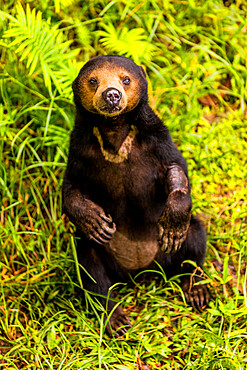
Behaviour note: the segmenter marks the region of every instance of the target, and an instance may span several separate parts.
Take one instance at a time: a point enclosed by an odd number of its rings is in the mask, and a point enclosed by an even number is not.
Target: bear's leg
[[[83,268],[81,271],[82,282],[85,289],[90,292],[95,293],[95,297],[102,305],[105,309],[107,313],[104,318],[105,322],[107,319],[107,315],[111,315],[106,326],[106,329],[109,335],[115,334],[116,336],[125,335],[127,328],[131,326],[128,316],[124,312],[121,306],[119,305],[114,309],[116,302],[110,299],[113,297],[109,294],[109,290],[114,283],[114,282],[109,276],[103,263],[99,253],[96,249],[92,247],[92,243],[85,240],[77,239],[77,253],[79,262]],[[104,248],[100,246],[97,248]]]
[[[187,302],[200,310],[203,306],[207,305],[210,299],[209,291],[206,284],[200,284],[200,282],[203,278],[203,273],[202,266],[204,261],[206,250],[206,235],[204,230],[198,219],[192,215],[190,226],[188,230],[187,237],[182,246],[181,251],[178,252],[178,256],[181,252],[182,261],[190,260],[196,262],[197,266],[196,270],[192,264],[186,262],[182,263],[182,274],[186,274],[181,277],[181,287],[184,293]]]

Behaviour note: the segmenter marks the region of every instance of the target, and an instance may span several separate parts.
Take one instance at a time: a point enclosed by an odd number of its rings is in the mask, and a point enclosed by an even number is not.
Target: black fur
[[[174,144],[167,128],[155,114],[148,104],[147,85],[143,70],[127,58],[121,57],[104,56],[92,59],[84,66],[73,84],[76,108],[76,115],[75,126],[71,134],[68,163],[63,185],[63,209],[77,227],[77,249],[79,261],[97,283],[91,279],[82,271],[82,276],[85,289],[107,297],[109,288],[117,281],[128,281],[130,274],[134,276],[140,270],[130,271],[120,265],[106,247],[89,239],[90,230],[84,227],[84,221],[92,217],[92,223],[99,224],[93,220],[99,213],[94,205],[101,207],[104,211],[106,216],[110,215],[117,228],[124,230],[134,239],[145,238],[151,227],[155,228],[168,202],[169,195],[166,190],[166,177],[169,166],[173,163],[177,164],[181,167],[188,178],[187,163]],[[108,60],[117,63],[134,73],[142,87],[139,103],[131,112],[113,118],[109,118],[88,112],[81,104],[78,92],[78,84],[84,73],[88,68],[93,69]],[[162,266],[168,277],[182,273],[192,273],[194,268],[188,264],[182,266],[183,261],[188,260],[195,261],[201,268],[205,257],[206,245],[205,232],[196,217],[192,216],[186,239],[177,253],[165,253],[160,250],[157,254],[155,260]],[[93,126],[112,128],[119,121],[124,126],[135,125],[138,129],[135,157],[130,153],[129,157],[124,163],[118,164],[108,162],[102,155],[97,140],[93,134]],[[199,307],[207,304],[209,297],[207,288],[201,285],[191,286],[189,282],[189,277],[185,276],[182,280],[182,284],[186,297],[192,304]],[[185,208],[190,212],[191,202],[189,187],[188,195],[176,198],[176,221],[178,226]],[[117,329],[122,325],[129,325],[129,320],[119,307],[110,321],[113,330],[121,334],[126,331]],[[144,269],[157,269],[157,265],[154,261]],[[108,304],[108,313],[115,306],[111,300]],[[97,297],[105,306],[107,300]],[[199,292],[198,287],[202,288],[203,293]],[[109,220],[108,227],[112,226]],[[109,333],[111,328],[107,326]]]

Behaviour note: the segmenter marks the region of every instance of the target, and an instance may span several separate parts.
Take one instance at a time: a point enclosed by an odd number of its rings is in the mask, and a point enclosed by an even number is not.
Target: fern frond
[[[84,62],[80,63],[76,61],[75,55],[70,54],[71,58],[69,59],[67,64],[63,66],[60,70],[56,71],[56,78],[59,85],[63,87],[63,95],[67,97],[68,99],[72,101],[73,99],[73,92],[71,86],[73,81],[77,75],[81,67],[83,66]]]
[[[42,20],[42,13],[33,9],[32,11],[28,3],[26,6],[26,12],[19,1],[16,7],[17,14],[16,17],[7,17],[10,19],[9,28],[4,34],[3,37],[11,40],[7,47],[16,53],[20,57],[20,61],[25,61],[29,75],[42,72],[45,84],[50,93],[52,84],[54,83],[59,92],[62,93],[62,85],[58,83],[56,72],[62,68],[65,61],[69,58],[68,54],[65,55],[72,41],[66,41],[64,42],[61,36],[62,31],[58,29],[58,24],[52,27],[46,22]]]
[[[82,24],[81,24],[76,28],[78,37],[82,45],[88,47],[90,45],[91,39],[91,34],[89,30],[89,28]]]
[[[135,62],[139,63],[145,61],[149,61],[156,49],[155,45],[150,44],[143,28],[136,28],[129,30],[125,27],[121,30],[117,30],[113,25],[107,25],[102,27],[104,27],[105,31],[98,31],[99,36],[101,36],[100,41],[109,51],[124,55],[132,58]]]

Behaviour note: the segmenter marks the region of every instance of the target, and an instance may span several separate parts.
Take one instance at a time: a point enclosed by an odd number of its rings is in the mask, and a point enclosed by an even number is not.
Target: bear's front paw
[[[176,253],[181,247],[187,236],[187,233],[190,225],[191,213],[191,203],[190,196],[186,195],[181,195],[178,191],[170,196],[169,196],[167,201],[166,206],[159,220],[158,225],[158,240],[161,250],[167,253]]]
[[[175,253],[180,249],[182,244],[185,240],[187,235],[187,233],[189,226],[189,221],[188,224],[183,225],[178,228],[178,229],[171,226],[172,225],[163,224],[159,223],[158,226],[159,233],[158,236],[158,240],[160,247],[161,250],[166,253]]]
[[[87,213],[82,216],[79,225],[78,225],[81,230],[86,236],[90,240],[102,245],[108,244],[111,239],[116,231],[116,226],[110,215],[106,216],[103,210],[99,207],[95,206],[91,206]]]
[[[167,208],[161,217],[158,223],[158,242],[162,251],[166,253],[176,253],[181,247],[187,236],[188,229],[190,224],[191,213],[189,211],[183,215],[180,214],[180,217],[176,217],[176,216],[171,209]]]

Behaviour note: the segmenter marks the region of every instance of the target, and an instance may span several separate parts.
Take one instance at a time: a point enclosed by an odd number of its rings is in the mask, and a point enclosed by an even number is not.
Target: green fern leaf
[[[81,24],[77,27],[77,34],[79,39],[81,43],[84,47],[88,47],[90,45],[91,39],[91,35],[89,29],[85,26]]]
[[[155,45],[150,44],[143,28],[137,28],[129,30],[125,27],[121,30],[117,30],[111,25],[107,26],[103,26],[106,31],[98,31],[99,36],[101,36],[100,41],[110,52],[112,52],[125,55],[125,56],[130,57],[136,62],[139,63],[143,61],[149,61],[156,49]]]
[[[20,57],[20,61],[25,61],[30,76],[34,73],[43,73],[44,82],[50,93],[52,88],[52,82],[62,95],[63,91],[63,85],[57,80],[56,73],[63,69],[69,58],[72,53],[66,54],[72,41],[63,41],[62,31],[58,29],[58,24],[52,27],[46,22],[42,20],[42,14],[39,10],[38,13],[35,9],[31,10],[29,4],[26,5],[26,12],[19,1],[16,7],[17,16],[14,17],[4,14],[10,21],[8,30],[4,33],[3,37],[10,40],[8,47],[16,53]],[[73,51],[72,55],[78,54],[78,51]]]

